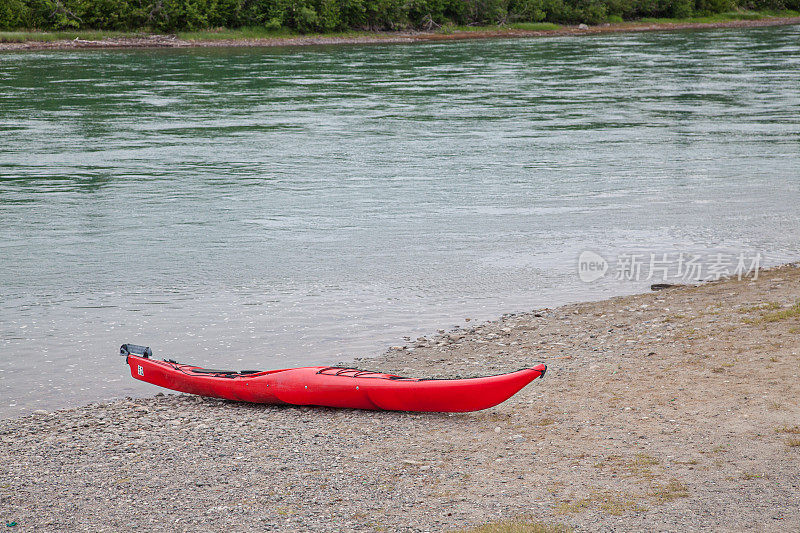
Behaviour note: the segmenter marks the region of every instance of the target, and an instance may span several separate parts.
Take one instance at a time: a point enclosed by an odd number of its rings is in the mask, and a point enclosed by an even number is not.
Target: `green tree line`
[[[663,17],[680,18],[709,15],[740,9],[773,10],[800,10],[800,0],[0,0],[0,29],[66,30],[70,29],[125,30],[147,29],[159,32],[189,31],[216,28],[262,27],[276,29],[286,28],[303,32],[326,32],[363,29],[374,30],[429,29],[444,24],[467,25],[482,25],[521,22],[549,22],[567,24],[596,24],[611,20]]]

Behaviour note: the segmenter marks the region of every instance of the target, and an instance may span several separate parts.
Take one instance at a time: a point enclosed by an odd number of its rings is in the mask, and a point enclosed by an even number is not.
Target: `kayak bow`
[[[420,379],[349,368],[320,366],[263,371],[248,370],[234,371],[206,369],[169,360],[154,360],[150,348],[125,343],[119,352],[124,355],[134,378],[176,391],[230,400],[270,404],[312,405],[342,408],[434,412],[466,412],[490,408],[506,400],[532,381],[546,373],[546,365],[542,364],[502,375],[461,379]]]

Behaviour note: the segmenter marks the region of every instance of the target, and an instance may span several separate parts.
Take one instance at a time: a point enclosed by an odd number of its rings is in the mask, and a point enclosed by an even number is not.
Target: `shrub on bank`
[[[161,32],[167,32],[216,28],[262,27],[272,29],[286,28],[303,32],[327,32],[354,29],[383,30],[412,29],[430,29],[446,24],[502,24],[510,22],[545,22],[575,24],[582,23],[593,24],[623,19],[627,20],[645,17],[665,17],[680,18],[721,13],[739,9],[782,10],[787,9],[800,10],[800,0],[0,0],[0,29],[62,30],[67,29],[132,30],[145,28]]]

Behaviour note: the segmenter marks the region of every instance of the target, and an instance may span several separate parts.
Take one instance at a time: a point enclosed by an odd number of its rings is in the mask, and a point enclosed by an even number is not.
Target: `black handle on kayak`
[[[120,356],[137,355],[146,358],[152,357],[152,351],[149,347],[132,344],[122,344],[120,348]]]

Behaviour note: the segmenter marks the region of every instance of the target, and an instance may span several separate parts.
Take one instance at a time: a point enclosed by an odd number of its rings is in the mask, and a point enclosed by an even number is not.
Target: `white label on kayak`
[[[143,367],[141,365],[137,365],[138,367],[138,375],[140,376],[144,376],[144,374]]]

